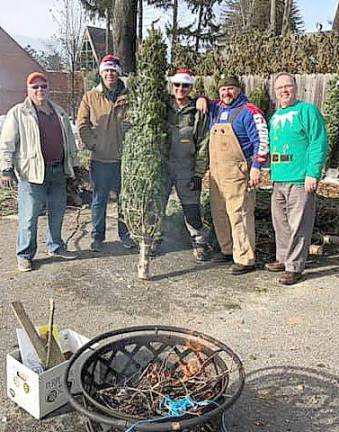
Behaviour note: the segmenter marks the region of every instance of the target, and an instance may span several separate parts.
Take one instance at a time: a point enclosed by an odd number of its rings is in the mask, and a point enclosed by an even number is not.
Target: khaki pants
[[[286,271],[295,272],[301,272],[304,270],[312,235],[315,215],[315,194],[306,192],[303,186],[292,185],[285,183],[274,183],[271,206],[272,206],[272,219],[275,232],[276,242],[276,258],[278,262],[285,264]]]
[[[210,148],[210,175],[211,209],[216,233],[222,252],[227,255],[232,254],[235,262],[244,265],[253,265],[255,261],[255,222],[254,218],[255,198],[255,191],[248,191],[249,171],[249,164],[245,159],[240,146],[230,124],[214,125],[211,131]]]

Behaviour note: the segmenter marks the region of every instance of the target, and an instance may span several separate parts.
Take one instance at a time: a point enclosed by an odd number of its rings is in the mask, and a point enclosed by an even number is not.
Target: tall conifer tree
[[[165,190],[167,177],[166,168],[166,106],[167,88],[166,73],[167,69],[166,54],[166,46],[159,31],[152,29],[148,37],[144,42],[137,63],[137,76],[130,80],[129,106],[128,119],[132,126],[126,135],[122,161],[122,206],[125,222],[133,239],[139,243],[140,249],[140,258],[138,268],[138,276],[142,279],[149,279],[150,248],[155,234],[159,232],[164,212],[165,202]]]

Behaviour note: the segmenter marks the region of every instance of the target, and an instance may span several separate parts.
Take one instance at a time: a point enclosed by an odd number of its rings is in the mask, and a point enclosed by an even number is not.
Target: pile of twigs
[[[173,415],[171,411],[171,403],[176,403],[183,400],[197,402],[193,404],[188,403],[186,407],[180,414],[201,415],[207,405],[210,409],[218,397],[224,394],[229,382],[229,377],[232,368],[220,369],[215,362],[215,357],[219,352],[215,352],[204,360],[200,353],[196,353],[194,361],[172,359],[169,353],[162,361],[156,360],[149,363],[141,370],[121,383],[98,390],[96,396],[97,400],[114,411],[143,419],[152,417]]]

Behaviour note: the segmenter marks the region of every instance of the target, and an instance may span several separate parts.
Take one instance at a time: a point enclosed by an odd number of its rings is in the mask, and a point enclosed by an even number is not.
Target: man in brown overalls
[[[241,274],[255,270],[255,222],[254,218],[255,198],[255,188],[259,182],[259,175],[261,166],[267,159],[269,149],[267,125],[261,110],[249,102],[241,90],[239,80],[235,77],[221,79],[218,86],[220,100],[213,102],[209,101],[209,109],[211,130],[210,135],[210,179],[211,207],[214,225],[221,252],[213,260],[220,262],[235,261],[230,270],[232,274]]]

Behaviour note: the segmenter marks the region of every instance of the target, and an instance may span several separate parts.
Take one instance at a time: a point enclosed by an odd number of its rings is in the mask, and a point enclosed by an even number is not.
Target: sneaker
[[[286,271],[278,281],[282,284],[285,285],[292,285],[298,282],[302,279],[302,273],[298,272],[292,272]]]
[[[215,253],[212,257],[212,261],[215,263],[229,263],[233,261],[233,257],[232,255],[224,254],[221,252],[217,252],[219,253]]]
[[[285,271],[285,265],[277,261],[273,261],[275,262],[267,263],[265,265],[265,269],[271,272],[280,272]]]
[[[55,251],[48,251],[48,255],[55,258],[59,258],[68,260],[72,260],[77,258],[78,257],[76,253],[74,252],[68,251],[68,250],[64,248],[60,248]]]
[[[123,247],[127,249],[132,249],[136,247],[136,244],[134,240],[129,237],[125,238],[127,239],[121,240],[122,242]]]
[[[244,274],[255,270],[255,265],[245,265],[234,263],[231,267],[231,274],[236,275]]]
[[[202,262],[209,261],[211,258],[211,254],[209,245],[205,244],[196,244],[193,248],[193,254],[197,262]]]
[[[18,270],[21,272],[27,272],[32,270],[32,261],[28,259],[24,259],[20,258],[22,259],[18,259]]]
[[[101,252],[103,247],[102,242],[102,241],[95,240],[91,242],[90,247],[91,251],[96,252]]]

